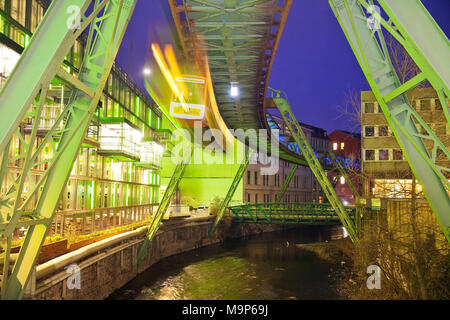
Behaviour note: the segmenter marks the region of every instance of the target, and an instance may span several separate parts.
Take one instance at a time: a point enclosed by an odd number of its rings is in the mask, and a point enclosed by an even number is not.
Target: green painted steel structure
[[[273,100],[279,111],[286,125],[295,141],[300,147],[309,166],[322,188],[327,198],[335,210],[353,243],[358,244],[359,242],[354,223],[348,215],[344,207],[322,167],[313,150],[309,144],[301,126],[296,119],[288,102],[286,99],[281,97],[281,92],[271,89],[276,95]]]
[[[88,127],[98,103],[136,2],[132,0],[96,0],[92,11],[88,17],[84,17],[91,1],[54,1],[17,65],[0,94],[1,105],[9,110],[2,119],[18,125],[36,96],[41,97],[41,102],[34,109],[32,116],[35,120],[31,138],[35,139],[43,98],[50,82],[57,73],[63,73],[59,69],[64,57],[82,31],[89,27],[89,32],[85,56],[78,78],[68,74],[62,75],[75,89],[67,106],[35,151],[35,140],[31,140],[24,155],[25,164],[14,185],[6,195],[5,201],[9,202],[11,197],[15,199],[13,209],[2,206],[2,223],[7,225],[1,231],[7,242],[3,263],[4,269],[2,276],[2,299],[20,299],[26,286],[50,225],[62,191],[66,183]],[[55,157],[47,160],[49,164],[48,169],[34,186],[32,192],[24,193],[23,187],[25,179],[32,182],[30,169],[35,163],[36,158],[42,148],[49,143],[55,152]],[[11,273],[9,274],[9,257],[11,236],[16,227],[23,224],[30,226]],[[67,14],[71,5],[81,8],[82,19],[79,29],[67,28]],[[23,212],[21,209],[33,195],[39,199],[33,212]],[[7,146],[14,130],[8,130],[2,134],[0,142],[2,146]],[[5,162],[13,160],[6,157],[4,152],[2,167],[2,180],[7,173]],[[52,138],[58,133],[61,138],[57,144]],[[64,120],[63,130],[57,129]]]
[[[377,99],[387,121],[404,153],[414,174],[419,181],[448,241],[450,241],[450,198],[449,194],[450,184],[448,180],[450,169],[439,162],[439,153],[448,159],[450,154],[445,146],[408,101],[405,92],[428,80],[437,92],[448,123],[450,123],[449,110],[444,97],[449,97],[450,75],[450,43],[440,28],[419,1],[379,0],[380,4],[389,18],[388,22],[368,7],[374,2],[361,0],[356,1],[338,0],[329,0],[330,4]],[[401,85],[391,61],[381,28],[368,29],[366,11],[369,10],[373,16],[406,50],[421,70],[421,74]],[[430,152],[427,148],[428,143],[432,146]]]
[[[67,0],[53,2],[0,93],[0,149],[3,153],[0,166],[0,184],[4,183],[6,175],[15,182],[0,199],[0,233],[5,240],[2,244],[2,299],[16,299],[21,297],[52,219],[61,194],[99,99],[137,0],[95,0],[91,11],[87,11],[92,0]],[[450,157],[449,151],[409,103],[404,93],[427,79],[436,90],[446,117],[450,124],[450,113],[445,98],[450,96],[450,43],[419,0],[378,0],[389,20],[385,20],[371,9],[372,0],[328,0],[379,103],[381,108],[415,175],[421,184],[446,237],[450,242],[450,205],[448,176],[450,169],[441,164],[439,156]],[[219,106],[229,128],[268,128],[265,115],[267,86],[274,57],[292,0],[285,0],[281,6],[277,0],[251,0],[241,3],[235,0],[185,0],[181,6],[176,0],[169,0],[183,47],[187,56],[194,50],[207,54]],[[56,75],[75,87],[70,102],[40,144],[36,146],[36,127],[32,127],[31,140],[26,141],[17,128],[22,119],[31,118],[37,123],[49,83]],[[357,239],[352,219],[337,197],[307,141],[286,100],[278,96],[274,100],[296,141],[305,152],[305,159],[318,179],[340,220],[355,243]],[[391,62],[381,30],[368,28],[366,10],[403,46],[420,68],[421,73],[404,84],[400,83]],[[76,40],[88,26],[89,34],[83,66],[77,78],[60,68],[66,55]],[[37,156],[44,146],[50,146],[56,156],[45,161],[49,167],[39,180],[33,183],[31,190],[24,191],[24,183],[32,181],[30,170],[36,163]],[[21,226],[29,228],[19,255],[10,255],[12,232]],[[15,159],[8,159],[10,140],[16,132],[25,147],[25,152]],[[80,29],[68,29],[68,14],[70,5],[80,8],[81,18]],[[239,99],[229,99],[227,88],[231,82],[238,82],[242,91]],[[23,161],[23,167],[18,174],[11,172],[7,166],[17,160]],[[23,210],[31,197],[38,197],[38,206],[30,212]],[[181,164],[176,171],[171,189],[181,178],[186,164]],[[294,156],[281,150],[281,157],[294,162]],[[240,181],[242,175],[239,171],[232,186]],[[198,42],[195,35],[202,35],[203,41]],[[427,143],[433,145],[430,152],[426,147]],[[160,223],[155,219],[155,232]],[[62,137],[57,142],[52,139],[56,136]],[[63,130],[57,126],[64,122]],[[221,220],[218,214],[215,225]],[[170,192],[165,202],[170,202]]]
[[[239,222],[245,222],[271,224],[271,223],[294,224],[310,224],[315,225],[338,224],[340,223],[340,218],[331,204],[307,203],[256,203],[237,206],[233,206],[229,208],[232,214],[236,217]],[[354,219],[356,210],[355,207],[346,207],[345,210],[346,214],[350,219]]]
[[[211,238],[221,220],[223,216],[225,211],[234,195],[235,192],[247,168],[251,158],[254,152],[254,150],[250,148],[247,148],[243,162],[240,166],[230,187],[225,198],[224,199],[220,207],[218,212],[217,212],[215,220],[209,232],[209,235]]]
[[[281,190],[280,193],[277,198],[277,203],[281,202],[282,199],[287,189],[288,188],[293,176],[294,176],[296,169],[297,171],[298,165],[293,163],[288,174],[284,182]]]
[[[143,243],[138,254],[137,261],[138,270],[140,266],[148,251],[148,249],[152,240],[159,228],[161,221],[165,214],[169,206],[186,169],[189,159],[182,159],[178,165],[176,166],[169,183],[158,208],[156,213],[153,218]]]

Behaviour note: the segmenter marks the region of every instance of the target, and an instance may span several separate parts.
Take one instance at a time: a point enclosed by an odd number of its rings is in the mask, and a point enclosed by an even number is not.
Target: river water
[[[332,272],[340,267],[339,261],[324,259],[317,253],[308,249],[308,245],[344,237],[342,227],[305,227],[264,234],[242,239],[234,239],[220,244],[166,258],[153,266],[111,295],[108,299],[121,300],[125,299],[144,300],[188,300],[219,299],[223,300],[297,299],[337,299],[338,297],[334,290]]]

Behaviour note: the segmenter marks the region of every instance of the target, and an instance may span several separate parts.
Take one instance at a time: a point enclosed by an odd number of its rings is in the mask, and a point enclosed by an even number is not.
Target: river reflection
[[[244,239],[230,240],[223,244],[209,247],[167,258],[156,264],[110,296],[109,299],[163,300],[182,299],[192,299],[196,300],[211,299],[237,300],[254,299],[333,299],[337,297],[331,286],[330,269],[337,268],[336,264],[322,259],[315,253],[295,245],[342,238],[343,234],[342,227],[304,227],[285,231],[264,234]]]

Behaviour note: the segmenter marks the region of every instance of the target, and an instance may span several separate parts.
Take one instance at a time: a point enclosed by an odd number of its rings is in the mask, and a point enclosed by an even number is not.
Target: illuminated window
[[[344,150],[344,146],[345,146],[344,142],[341,142],[340,146],[341,150]]]
[[[345,177],[341,176],[340,179],[340,184],[345,184]]]
[[[337,150],[338,146],[338,143],[333,143],[333,150]]]
[[[379,160],[383,161],[385,160],[389,160],[389,151],[387,150],[379,150]]]
[[[8,77],[20,57],[20,55],[11,49],[4,45],[0,43],[0,77],[4,78]]]

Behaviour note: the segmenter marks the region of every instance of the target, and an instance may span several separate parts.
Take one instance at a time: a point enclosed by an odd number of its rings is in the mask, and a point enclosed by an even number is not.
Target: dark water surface
[[[192,299],[196,300],[211,299],[236,300],[255,299],[334,299],[338,298],[331,285],[330,270],[338,268],[338,263],[323,260],[315,253],[300,247],[295,244],[315,243],[333,239],[342,238],[342,227],[305,227],[300,228],[254,236],[244,239],[230,240],[222,244],[208,247],[166,258],[153,266],[111,295],[108,299],[120,300],[124,299],[147,300],[153,300]]]

